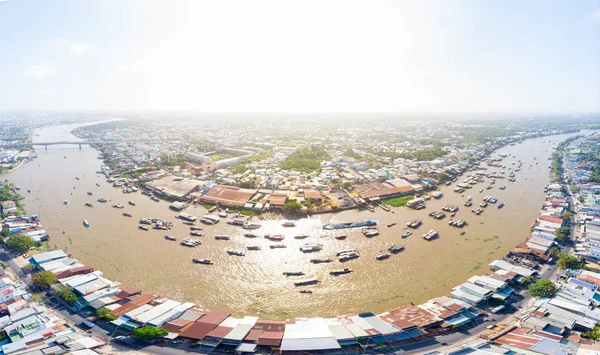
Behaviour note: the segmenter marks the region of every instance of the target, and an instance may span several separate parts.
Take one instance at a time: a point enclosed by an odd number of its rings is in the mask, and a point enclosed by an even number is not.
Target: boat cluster
[[[460,228],[464,227],[467,223],[465,220],[460,219],[458,220],[453,220],[448,222],[449,225],[452,226]]]
[[[362,233],[365,237],[369,238],[374,237],[380,234],[378,228],[364,228],[362,229]]]
[[[430,213],[429,212],[429,216],[434,218],[440,220],[446,217],[446,214],[444,212],[440,212],[434,211]]]
[[[419,219],[414,219],[416,220],[412,220],[408,222],[407,223],[407,227],[415,229],[419,227],[422,223],[423,222]]]
[[[454,213],[454,212],[458,211],[459,207],[455,205],[446,205],[444,206],[443,206],[442,210],[448,212]]]
[[[424,234],[423,233],[423,237],[424,239],[429,241],[434,239],[438,237],[439,236],[438,232],[434,230],[431,230]]]

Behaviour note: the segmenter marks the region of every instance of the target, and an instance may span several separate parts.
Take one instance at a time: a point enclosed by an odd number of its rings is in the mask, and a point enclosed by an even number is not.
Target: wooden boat
[[[208,259],[198,259],[194,258],[193,260],[192,258],[193,263],[208,265],[212,265],[214,264],[213,261],[212,261]]]
[[[163,237],[167,240],[176,241],[176,237],[170,235],[166,235]]]
[[[335,239],[339,240],[343,240],[347,238],[347,236],[345,235],[338,235],[340,236],[335,236]]]

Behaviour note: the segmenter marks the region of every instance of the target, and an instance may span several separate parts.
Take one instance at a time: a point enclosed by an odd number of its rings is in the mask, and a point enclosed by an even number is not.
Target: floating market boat
[[[212,261],[208,259],[198,259],[194,258],[193,260],[192,258],[193,263],[208,265],[212,265],[214,264],[213,261]]]
[[[368,227],[377,225],[377,222],[373,219],[357,222],[340,223],[336,224],[326,224],[321,228],[328,230],[344,229],[351,228]]]

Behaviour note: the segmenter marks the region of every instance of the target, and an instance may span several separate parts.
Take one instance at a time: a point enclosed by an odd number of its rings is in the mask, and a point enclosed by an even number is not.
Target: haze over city
[[[309,1],[44,1],[10,0],[0,2],[0,109],[109,110],[174,110],[245,112],[448,112],[586,113],[600,111],[600,48],[598,41],[600,26],[600,6],[598,1],[529,0],[517,1]]]

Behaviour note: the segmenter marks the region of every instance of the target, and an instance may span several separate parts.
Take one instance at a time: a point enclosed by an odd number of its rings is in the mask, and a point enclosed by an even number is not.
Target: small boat
[[[191,238],[185,238],[179,243],[183,246],[191,247],[195,247],[199,245],[201,245],[201,243],[199,240]]]
[[[230,240],[230,237],[225,235],[216,235],[215,234],[214,239],[219,240]]]
[[[182,223],[186,225],[190,225],[191,226],[195,225],[195,223],[191,221],[183,221]]]
[[[26,192],[31,193],[31,190],[29,189],[26,190],[28,191]]]
[[[284,240],[284,236],[282,235],[265,235],[265,238],[270,240],[273,241],[282,241]]]
[[[283,275],[286,276],[301,276],[306,275],[301,271],[286,271],[288,272],[283,272]]]
[[[76,180],[80,180],[79,177],[76,177]]]
[[[143,225],[139,225],[138,228],[145,231],[148,231],[149,229],[147,226]]]
[[[502,202],[499,203],[501,204],[498,204],[497,208],[500,209],[504,207],[504,203]]]
[[[314,292],[311,290],[299,290],[299,293],[306,294],[311,294]]]
[[[465,231],[461,231],[460,234],[460,235],[464,235],[465,233]]]
[[[69,205],[69,200],[64,200],[63,203],[65,205]]]
[[[136,205],[135,202],[130,200],[129,202],[128,200],[128,204],[134,206]]]
[[[384,260],[390,257],[390,254],[386,253],[385,253],[378,255],[376,258],[376,260]]]
[[[89,207],[93,207],[93,206],[90,202],[86,202],[85,205],[85,206]]]
[[[227,212],[223,211],[222,211],[218,213],[218,216],[222,218],[226,218],[227,216]]]
[[[227,250],[227,254],[235,256],[244,256],[245,254],[245,252],[241,250]]]
[[[191,236],[195,236],[200,237],[204,235],[202,232],[195,231],[191,231],[190,234]]]
[[[167,240],[176,241],[176,237],[170,235],[166,235],[163,237]]]
[[[294,236],[294,239],[305,239],[309,237],[308,235],[298,235]]]
[[[247,249],[248,250],[256,251],[257,250],[261,250],[261,247],[259,246],[248,246]]]
[[[157,197],[153,196],[152,195],[151,200],[152,200],[156,202],[159,202],[160,201]]]
[[[114,208],[123,209],[124,207],[122,204],[118,203],[114,204],[112,207]]]
[[[338,260],[341,262],[343,262],[351,260],[359,257],[360,256],[357,252],[353,251],[355,252],[349,252],[338,256]]]
[[[105,203],[108,201],[104,198],[100,197],[97,201],[101,203]]]
[[[296,225],[294,221],[286,221],[282,223],[282,226],[285,227],[295,227]]]
[[[87,194],[91,196],[92,194],[93,196],[93,192],[92,191],[88,191]]]
[[[214,264],[213,261],[212,261],[208,259],[198,259],[194,258],[193,260],[192,258],[193,263],[208,265],[212,265]]]
[[[97,184],[95,185],[99,187],[101,185],[99,183],[95,183]]]
[[[394,226],[398,223],[393,222],[395,223],[391,223],[387,224],[388,229],[389,228]]]
[[[333,259],[329,258],[323,259],[318,259],[314,258],[316,259],[310,259],[310,262],[315,264],[322,263],[328,263],[333,262]]]
[[[202,230],[202,228],[198,226],[193,225],[193,226],[190,227],[190,230],[194,231],[198,230]]]
[[[404,250],[405,248],[404,246],[400,245],[393,245],[389,248],[388,249],[391,253],[396,254]]]
[[[83,225],[87,228],[91,227],[90,226],[90,224],[87,220],[83,220]]]
[[[406,238],[411,235],[412,235],[412,232],[408,231],[402,234],[402,238]]]
[[[315,277],[307,279],[299,280],[294,281],[294,285],[297,286],[302,286],[306,285],[315,284],[319,282],[319,279]]]
[[[123,214],[122,215],[126,217],[132,217],[132,215],[131,214],[127,212],[123,212]]]
[[[258,236],[258,235],[250,233],[247,233],[243,234],[244,237],[249,238],[257,238]]]
[[[272,249],[282,248],[286,248],[286,245],[282,244],[277,244],[273,245],[268,246]]]
[[[347,238],[347,235],[337,235],[339,236],[335,236],[335,239],[339,240],[343,240]]]
[[[338,270],[333,270],[329,272],[329,274],[335,276],[351,273],[352,271],[352,269],[346,268]]]

